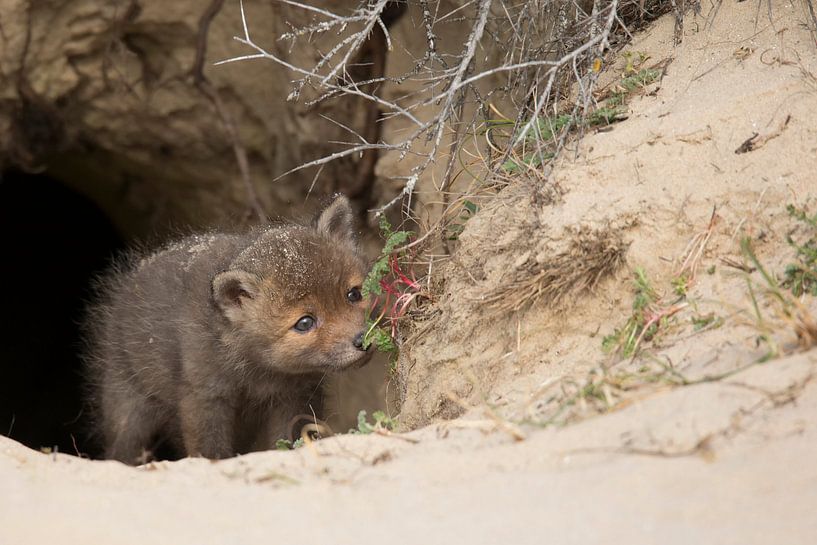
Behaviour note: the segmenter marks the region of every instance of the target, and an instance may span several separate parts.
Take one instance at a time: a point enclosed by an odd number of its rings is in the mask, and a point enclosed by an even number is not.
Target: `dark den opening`
[[[106,216],[94,203],[48,176],[9,171],[0,176],[0,213],[2,245],[5,255],[2,270],[5,320],[0,348],[3,377],[0,381],[0,432],[33,448],[57,449],[63,453],[96,455],[96,449],[88,437],[89,426],[82,402],[81,325],[84,306],[92,294],[90,287],[94,276],[105,269],[123,242]]]

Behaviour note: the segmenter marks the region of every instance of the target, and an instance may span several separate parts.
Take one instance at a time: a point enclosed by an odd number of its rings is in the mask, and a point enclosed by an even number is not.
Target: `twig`
[[[217,91],[204,75],[203,70],[206,53],[208,29],[213,19],[222,8],[224,0],[212,0],[199,21],[196,54],[192,71],[194,82],[197,88],[210,100],[219,116],[231,142],[246,193],[249,207],[258,221],[262,221],[267,217],[252,183],[246,151],[242,143],[233,117],[227,109]]]
[[[288,100],[299,100],[304,89],[313,89],[316,95],[304,101],[310,107],[341,96],[357,97],[382,110],[380,116],[367,115],[366,125],[376,124],[376,130],[358,129],[351,133],[363,135],[359,142],[343,143],[347,147],[292,168],[279,177],[310,167],[319,167],[337,159],[360,154],[359,179],[369,176],[379,155],[396,152],[401,159],[410,152],[420,159],[404,176],[393,178],[402,182],[399,194],[372,210],[377,216],[401,202],[410,215],[413,192],[443,147],[443,136],[448,130],[452,136],[445,172],[438,187],[446,202],[454,177],[455,155],[461,152],[464,138],[478,132],[477,115],[488,121],[488,104],[493,93],[504,93],[519,107],[512,131],[503,145],[488,141],[502,159],[490,158],[497,176],[502,165],[523,143],[529,147],[524,152],[538,157],[538,164],[524,164],[530,174],[539,179],[545,178],[544,166],[554,150],[541,145],[544,111],[558,112],[558,101],[567,94],[567,84],[577,81],[580,95],[572,105],[574,116],[586,115],[597,102],[593,94],[599,70],[590,62],[602,57],[614,38],[629,35],[625,23],[631,21],[620,13],[620,0],[594,1],[591,15],[567,0],[541,6],[531,1],[498,4],[490,0],[470,0],[439,16],[440,5],[418,0],[422,18],[418,27],[425,44],[425,52],[414,60],[412,68],[400,76],[372,73],[367,78],[354,78],[361,65],[359,60],[376,33],[382,32],[382,51],[396,46],[389,33],[393,4],[388,0],[361,0],[351,13],[340,14],[296,0],[279,0],[282,4],[309,11],[313,21],[301,26],[292,25],[279,39],[289,40],[291,48],[304,46],[304,42],[319,34],[335,33],[339,37],[308,66],[299,66],[259,45],[252,37],[242,0],[241,5],[242,34],[234,39],[251,50],[246,54],[226,59],[216,64],[264,58],[292,71],[295,77]],[[468,36],[458,53],[443,55],[440,43],[447,35],[437,27],[443,22],[465,21],[469,26]],[[383,83],[391,82],[397,85],[409,79],[419,84],[420,90],[389,100],[377,94]],[[401,118],[411,123],[411,129],[386,142],[379,133],[380,121]],[[553,141],[556,155],[568,144],[568,131],[564,130]],[[469,101],[478,105],[470,126],[461,118]],[[476,87],[492,77],[505,82],[486,93]],[[496,64],[491,56],[479,55],[481,48],[503,52]]]
[[[768,142],[781,135],[791,119],[790,113],[775,130],[763,135],[759,135],[759,133],[755,132],[738,147],[735,151],[736,154],[740,154],[750,152],[763,146]]]

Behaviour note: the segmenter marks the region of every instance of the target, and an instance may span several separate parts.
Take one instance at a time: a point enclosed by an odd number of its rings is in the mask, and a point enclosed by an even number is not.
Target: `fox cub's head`
[[[235,259],[228,270],[216,275],[211,286],[214,302],[230,324],[224,340],[243,356],[272,370],[291,373],[320,372],[343,369],[366,361],[367,352],[362,345],[367,304],[360,293],[365,274],[364,264],[359,254],[353,226],[353,215],[348,199],[339,196],[317,216],[310,227],[288,225],[273,227],[261,232],[255,241]]]

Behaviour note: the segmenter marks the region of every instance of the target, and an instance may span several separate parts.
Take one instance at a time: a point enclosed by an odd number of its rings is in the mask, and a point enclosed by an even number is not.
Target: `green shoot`
[[[798,209],[792,205],[788,205],[787,210],[790,216],[801,222],[810,231],[808,239],[801,243],[794,240],[791,235],[787,236],[787,241],[796,251],[796,263],[792,263],[786,266],[784,274],[783,286],[791,290],[797,298],[805,294],[817,296],[817,213],[810,217],[806,210]]]
[[[396,421],[394,418],[387,416],[384,412],[379,410],[372,413],[374,421],[372,424],[367,421],[367,413],[364,409],[358,412],[357,422],[358,424],[357,429],[353,429],[348,433],[370,434],[380,430],[384,430],[389,431],[393,430],[396,425]]]

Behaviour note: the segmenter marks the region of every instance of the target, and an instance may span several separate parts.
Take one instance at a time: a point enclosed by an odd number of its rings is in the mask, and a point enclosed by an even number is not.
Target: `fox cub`
[[[131,464],[146,460],[157,443],[168,445],[178,454],[216,459],[250,451],[272,448],[277,439],[287,437],[290,421],[297,415],[321,410],[321,383],[327,373],[361,365],[368,359],[363,340],[366,306],[360,291],[365,272],[353,228],[353,214],[347,198],[339,196],[307,227],[288,224],[268,226],[243,235],[214,234],[191,236],[148,256],[132,258],[101,282],[100,299],[90,310],[90,336],[87,354],[92,403],[107,457]]]

